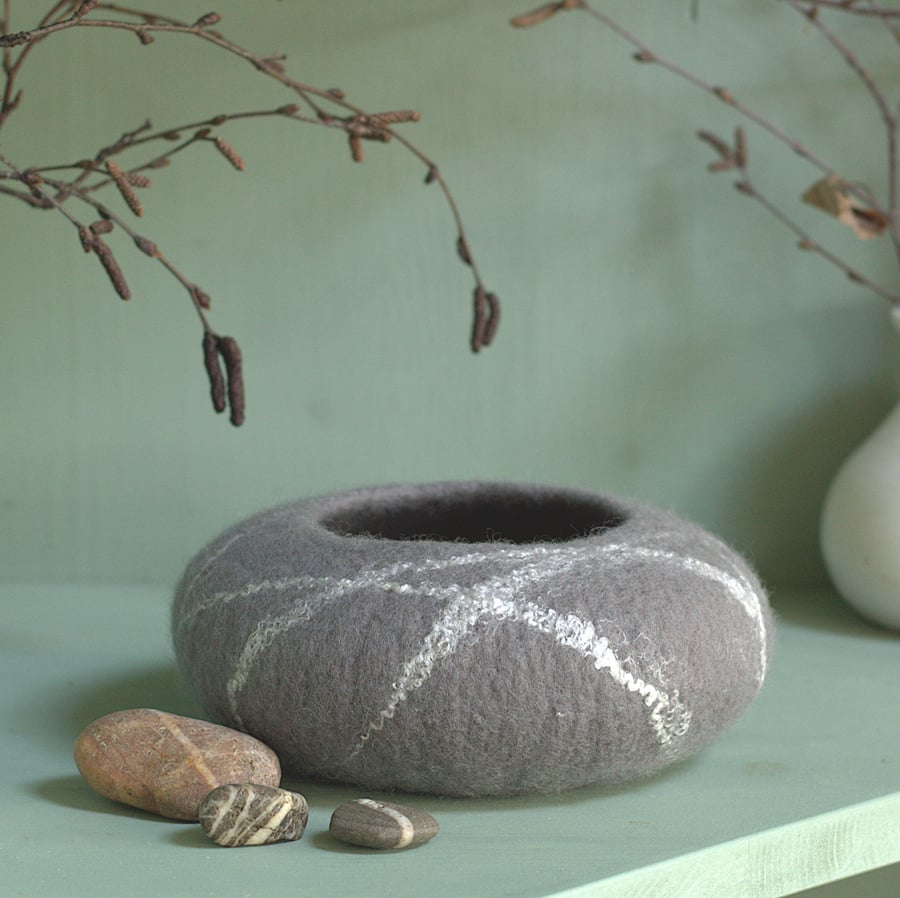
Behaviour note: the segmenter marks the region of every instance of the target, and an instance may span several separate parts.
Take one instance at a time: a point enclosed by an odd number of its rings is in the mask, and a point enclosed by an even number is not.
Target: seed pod
[[[90,249],[97,255],[117,294],[124,300],[129,300],[131,293],[123,273],[109,246],[103,242],[99,236],[94,235]]]
[[[127,172],[125,176],[128,182],[133,187],[142,188],[147,188],[151,186],[151,180],[147,177],[138,173],[132,172]]]
[[[364,156],[361,138],[356,134],[349,134],[349,143],[352,159],[356,162],[360,163],[364,161]]]
[[[736,165],[740,168],[744,168],[747,163],[747,157],[746,136],[743,128],[739,126],[735,128],[735,145],[734,156]]]
[[[202,16],[195,22],[193,27],[198,28],[203,28],[218,24],[221,20],[221,15],[215,12],[211,12]]]
[[[199,307],[205,310],[209,309],[211,305],[211,298],[204,290],[194,283],[190,288],[190,292],[192,297]]]
[[[473,325],[470,343],[472,351],[476,353],[485,345],[485,337],[487,325],[487,294],[482,286],[478,285],[475,289],[473,295],[474,312],[473,313]]]
[[[397,110],[373,114],[370,118],[384,124],[395,124],[413,122],[419,121],[421,117],[419,113],[413,110]]]
[[[472,265],[472,259],[466,240],[461,234],[457,240],[456,245],[457,253],[464,263],[470,266]]]
[[[226,409],[225,383],[222,371],[219,364],[216,335],[210,331],[204,331],[202,345],[204,364],[210,383],[212,401],[215,412],[220,413]]]
[[[31,36],[28,32],[20,31],[21,32],[12,33],[4,35],[0,35],[0,47],[6,48],[10,48],[31,42]]]
[[[244,159],[236,152],[232,146],[219,136],[217,136],[214,141],[215,145],[219,151],[231,164],[236,170],[243,171],[245,167]]]
[[[116,186],[120,194],[132,212],[137,216],[142,216],[144,210],[141,202],[123,171],[120,167],[114,160],[111,159],[106,161],[106,167],[109,174]]]
[[[139,235],[134,236],[134,242],[138,249],[142,251],[146,255],[152,258],[159,258],[161,254],[155,242]]]
[[[488,310],[488,315],[482,338],[482,346],[486,346],[490,345],[496,333],[500,318],[500,305],[498,297],[493,293],[486,293],[486,299]]]
[[[224,362],[227,377],[228,399],[231,423],[235,426],[239,426],[244,422],[245,414],[245,398],[242,368],[242,355],[236,340],[230,337],[217,337],[217,349]]]
[[[735,105],[735,100],[730,91],[723,87],[719,86],[713,88],[713,93],[721,100],[731,105]]]
[[[515,27],[522,28],[532,27],[549,19],[561,11],[562,5],[558,2],[554,2],[545,4],[531,11],[512,18],[509,23]]]

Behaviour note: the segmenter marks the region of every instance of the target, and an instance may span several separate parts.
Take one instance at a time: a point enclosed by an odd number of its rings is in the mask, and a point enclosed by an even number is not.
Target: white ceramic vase
[[[822,515],[820,536],[822,553],[833,582],[844,599],[862,615],[883,626],[900,630],[900,401],[886,420],[844,463],[828,492]]]

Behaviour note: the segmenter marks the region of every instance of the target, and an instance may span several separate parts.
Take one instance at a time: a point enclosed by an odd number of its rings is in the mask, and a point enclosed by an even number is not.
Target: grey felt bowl
[[[695,753],[741,715],[762,686],[772,648],[772,619],[765,593],[747,563],[723,542],[673,514],[632,501],[571,489],[519,484],[462,482],[366,489],[299,501],[259,513],[224,532],[193,559],[178,585],[173,608],[173,636],[179,665],[203,707],[216,720],[251,733],[275,749],[287,773],[356,784],[363,787],[460,796],[487,796],[558,792],[593,783],[613,784],[648,775]]]

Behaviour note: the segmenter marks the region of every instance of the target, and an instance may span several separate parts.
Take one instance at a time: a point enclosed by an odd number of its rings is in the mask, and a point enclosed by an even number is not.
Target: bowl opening
[[[558,493],[494,486],[471,490],[461,490],[457,493],[443,489],[428,490],[424,487],[418,495],[387,496],[377,503],[369,499],[345,506],[321,521],[326,528],[341,536],[359,536],[400,541],[428,540],[471,543],[502,542],[521,544],[540,542],[562,542],[586,537],[621,525],[626,519],[625,513],[611,503],[587,496],[562,491]]]

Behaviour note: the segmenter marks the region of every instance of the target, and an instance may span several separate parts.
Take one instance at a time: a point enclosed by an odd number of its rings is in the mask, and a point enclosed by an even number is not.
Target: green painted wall
[[[221,0],[222,30],[255,51],[285,50],[291,75],[321,87],[338,86],[368,109],[416,108],[424,118],[404,131],[438,161],[456,192],[485,280],[504,300],[504,320],[495,345],[476,357],[468,351],[470,280],[453,252],[453,225],[436,189],[422,186],[423,168],[399,146],[369,145],[366,164],[355,166],[339,133],[282,121],[238,123],[222,131],[248,161],[241,175],[210,150],[190,153],[156,175],[140,228],[213,295],[213,323],[242,342],[247,368],[249,420],[238,432],[209,408],[196,319],[182,291],[163,271],[111,235],[136,295],[123,304],[63,219],[0,197],[3,302],[0,323],[0,574],[4,579],[171,582],[198,546],[237,517],[284,498],[377,482],[455,478],[511,478],[563,483],[633,495],[677,509],[726,537],[751,556],[772,584],[822,583],[815,533],[822,494],[840,461],[890,407],[897,374],[897,342],[886,321],[886,306],[806,253],[761,210],[704,168],[710,154],[693,136],[698,126],[728,133],[738,121],[732,111],[651,66],[633,64],[623,43],[579,13],[523,33],[506,24],[529,0],[341,0],[329,3]],[[3,133],[1,151],[22,162],[80,159],[148,117],[161,127],[224,111],[278,106],[292,97],[238,61],[185,38],[162,38],[144,48],[131,36],[84,30],[59,35],[38,49],[23,77],[24,105]],[[847,68],[784,3],[754,0],[701,4],[699,22],[690,21],[689,2],[605,2],[659,51],[690,64],[795,130],[849,175],[883,182],[883,148],[876,119]],[[754,169],[759,185],[790,201],[818,176],[769,139],[750,131]],[[889,282],[897,277],[887,245],[861,245],[816,211],[793,207],[818,235]],[[886,33],[854,23],[852,38],[873,54],[875,72],[897,85],[896,53]],[[206,4],[157,0],[153,7],[189,18],[207,11]]]

